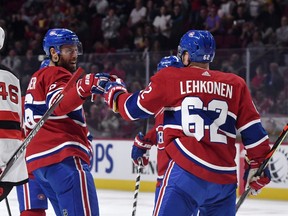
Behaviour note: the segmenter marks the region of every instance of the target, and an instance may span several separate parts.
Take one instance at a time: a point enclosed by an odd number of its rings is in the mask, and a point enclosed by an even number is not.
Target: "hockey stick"
[[[271,158],[279,146],[281,145],[285,138],[288,132],[288,124],[286,124],[286,125],[283,129],[283,130],[268,153],[265,158],[265,159],[254,175],[253,177],[256,177],[261,175],[263,171],[266,167]],[[251,190],[251,189],[249,186],[243,193],[240,197],[236,205],[236,212],[237,212],[239,208],[242,204],[246,198],[249,194]]]
[[[57,95],[54,102],[51,106],[44,114],[41,118],[36,124],[35,126],[27,136],[23,142],[8,161],[5,168],[1,174],[0,177],[0,182],[3,178],[11,168],[21,155],[23,153],[27,146],[35,136],[49,117],[57,107],[67,92],[73,85],[83,72],[84,71],[82,68],[78,68],[76,72],[75,72],[67,83],[63,90]]]
[[[135,184],[134,199],[133,205],[132,216],[136,216],[137,201],[138,197],[139,190],[140,186],[140,182],[142,169],[143,167],[139,164],[141,164],[141,160],[139,157],[138,162],[137,171],[137,175]],[[149,123],[149,119],[146,119],[145,122],[143,129],[143,132],[146,134],[148,130]],[[147,150],[146,154],[149,154],[149,150]]]
[[[5,196],[5,200],[8,213],[9,216],[12,216],[10,206],[8,200],[7,196],[6,198]]]

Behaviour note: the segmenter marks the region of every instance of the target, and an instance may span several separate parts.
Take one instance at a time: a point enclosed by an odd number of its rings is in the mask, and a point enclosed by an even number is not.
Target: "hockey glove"
[[[118,112],[117,99],[120,94],[128,92],[127,91],[126,87],[123,81],[119,78],[115,81],[117,82],[108,82],[105,87],[104,98],[105,103],[107,104],[109,108],[113,110],[113,112],[117,113]]]
[[[138,165],[143,167],[147,165],[148,165],[149,160],[149,156],[146,154],[148,149],[149,150],[150,150],[152,145],[153,145],[150,140],[145,139],[145,138],[142,132],[139,132],[137,136],[135,137],[134,142],[131,153],[131,157],[135,165]]]
[[[85,75],[82,79],[78,80],[76,87],[77,87],[77,92],[80,97],[85,98],[91,95],[92,94],[103,94],[105,90],[105,86],[109,80],[110,77],[109,74],[105,73],[98,73],[96,74],[89,74]]]
[[[247,158],[245,161],[245,166],[244,181],[245,189],[247,189],[249,185],[250,186],[252,195],[256,195],[260,193],[262,188],[270,182],[271,178],[270,172],[268,166],[265,168],[260,176],[254,176],[261,164],[262,163],[260,163],[253,160],[249,161],[248,160]]]

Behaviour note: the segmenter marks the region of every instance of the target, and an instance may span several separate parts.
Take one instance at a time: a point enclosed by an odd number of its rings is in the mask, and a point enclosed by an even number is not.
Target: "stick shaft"
[[[254,175],[256,178],[256,176],[260,176],[268,164],[268,163],[277,149],[282,143],[286,137],[288,133],[288,124],[286,124],[286,125],[283,129],[283,130],[275,142],[271,149],[266,156],[265,159]],[[240,197],[238,201],[237,200],[236,209],[236,213],[240,207],[249,194],[251,190],[251,189],[249,186],[243,193]]]
[[[141,175],[142,169],[143,168],[139,165],[137,167],[137,173],[138,171],[135,184],[134,199],[133,205],[132,216],[136,216],[137,201],[138,197],[138,196],[140,185]],[[143,133],[145,133],[146,134],[149,128],[149,119],[146,119],[145,122],[143,129]],[[141,164],[141,159],[139,159],[137,164]],[[147,149],[148,155],[149,153]]]
[[[8,213],[9,216],[13,216],[12,215],[9,203],[8,199],[6,196],[5,200]]]

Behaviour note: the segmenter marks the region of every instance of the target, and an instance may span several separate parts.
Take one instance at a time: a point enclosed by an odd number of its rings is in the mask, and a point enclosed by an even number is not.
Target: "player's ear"
[[[188,66],[190,62],[189,58],[189,54],[186,50],[185,53],[184,51],[181,57],[181,60],[184,66]]]
[[[51,47],[50,50],[51,58],[52,62],[57,63],[59,61],[59,57],[58,53],[57,53],[55,48]]]

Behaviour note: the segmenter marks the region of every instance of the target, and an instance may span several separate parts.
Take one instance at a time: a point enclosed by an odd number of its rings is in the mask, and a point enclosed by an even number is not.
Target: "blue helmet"
[[[171,55],[172,56],[167,56],[163,57],[159,63],[158,63],[157,67],[157,71],[158,71],[166,67],[172,66],[173,67],[178,67],[176,68],[184,67],[183,63],[181,61],[177,56]]]
[[[190,30],[181,37],[178,49],[178,58],[179,56],[180,60],[184,52],[188,52],[191,63],[192,62],[208,63],[213,61],[215,55],[215,51],[216,47],[214,38],[212,35],[209,31],[201,30]]]
[[[39,69],[41,69],[48,66],[50,63],[50,59],[46,59],[42,61]]]
[[[77,52],[78,56],[79,55],[83,54],[82,45],[77,36],[73,31],[67,29],[61,28],[56,28],[54,29],[49,29],[44,38],[43,43],[43,48],[47,56],[50,56],[50,48],[53,47],[54,47],[57,53],[60,54],[60,49],[62,45],[76,45],[78,49]]]

